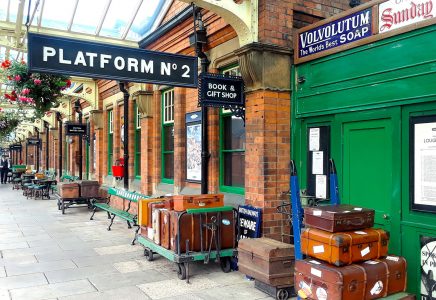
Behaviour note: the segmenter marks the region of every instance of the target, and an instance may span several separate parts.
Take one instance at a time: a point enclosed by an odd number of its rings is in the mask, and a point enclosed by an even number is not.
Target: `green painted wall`
[[[306,189],[307,145],[307,134],[310,127],[330,126],[330,158],[334,159],[337,167],[342,202],[371,207],[376,210],[376,226],[384,228],[391,232],[390,253],[406,256],[408,263],[408,291],[416,294],[420,293],[421,264],[420,236],[436,237],[436,214],[412,211],[409,207],[409,121],[412,116],[429,115],[436,115],[436,26],[434,25],[295,66],[293,75],[292,158],[296,161],[300,177],[301,188]]]

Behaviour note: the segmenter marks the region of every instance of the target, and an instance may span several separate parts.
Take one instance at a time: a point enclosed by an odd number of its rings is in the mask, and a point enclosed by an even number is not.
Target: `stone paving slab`
[[[60,297],[59,300],[118,300],[122,299],[137,300],[146,300],[150,298],[143,293],[138,287],[134,286],[125,287],[99,292],[88,293],[84,294],[65,297]]]
[[[89,220],[90,212],[87,208],[69,209],[64,216],[57,209],[55,201],[27,199],[21,195],[21,191],[12,191],[10,185],[0,185],[0,215],[3,219],[0,223],[0,300],[24,299],[29,300],[47,300],[52,299],[63,300],[114,299],[118,300],[161,299],[193,300],[198,299],[271,299],[265,294],[253,288],[253,282],[247,281],[241,273],[235,272],[224,274],[220,269],[219,265],[212,262],[207,266],[200,262],[190,264],[191,283],[187,284],[177,278],[177,265],[156,254],[154,261],[150,262],[143,257],[143,247],[139,245],[130,245],[135,230],[127,228],[125,221],[116,219],[111,231],[107,231],[108,221],[105,214],[99,213],[94,221]]]
[[[32,287],[17,289],[12,289],[10,292],[12,300],[35,300],[44,299],[55,298],[72,295],[81,294],[92,292],[96,290],[88,280],[78,280],[76,281],[72,281],[46,285],[42,286]]]
[[[33,263],[14,265],[6,265],[6,271],[9,277],[10,276],[43,272],[66,269],[73,269],[78,267],[70,260],[62,260],[58,261],[53,261],[47,262]]]

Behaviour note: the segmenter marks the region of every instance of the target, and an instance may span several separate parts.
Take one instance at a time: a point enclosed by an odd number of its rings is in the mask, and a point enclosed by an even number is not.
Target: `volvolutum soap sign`
[[[301,58],[311,55],[356,41],[368,37],[372,35],[372,11],[370,7],[366,9],[347,16],[308,30],[298,34],[298,57]]]
[[[86,77],[108,79],[123,81],[139,82],[161,84],[176,86],[197,87],[197,57],[180,55],[112,45],[43,35],[39,34],[28,33],[28,56],[29,68],[31,72],[43,72],[72,75]]]

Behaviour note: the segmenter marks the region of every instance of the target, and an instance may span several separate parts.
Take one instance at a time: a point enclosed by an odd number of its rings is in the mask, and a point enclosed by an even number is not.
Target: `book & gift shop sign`
[[[28,33],[28,60],[30,72],[42,72],[124,81],[149,83],[188,87],[197,87],[197,57],[158,52],[135,48],[124,47],[93,42],[44,35],[32,33]]]
[[[203,73],[200,75],[199,90],[199,100],[201,106],[220,107],[224,108],[237,107],[245,107],[244,83],[242,77],[208,73]]]

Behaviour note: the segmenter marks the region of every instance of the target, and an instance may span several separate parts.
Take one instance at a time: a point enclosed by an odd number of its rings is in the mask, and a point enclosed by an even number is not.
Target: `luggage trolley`
[[[228,220],[222,219],[221,212],[233,211],[233,218],[236,222],[236,210],[230,206],[222,206],[224,207],[189,209],[183,212],[178,217],[178,225],[176,247],[176,251],[169,250],[155,243],[148,238],[141,235],[138,237],[138,241],[144,248],[144,255],[148,261],[154,261],[154,254],[158,254],[177,264],[178,268],[178,278],[189,283],[189,262],[202,261],[206,264],[213,260],[220,263],[221,268],[223,272],[227,273],[231,271],[231,261],[232,257],[236,256],[237,251],[236,246],[236,239],[234,239],[233,248],[221,249],[220,233],[222,224],[227,225]],[[181,217],[185,214],[200,214],[200,240],[201,248],[199,252],[189,250],[190,244],[190,240],[180,241],[180,223]],[[208,241],[204,238],[202,229],[211,230],[210,244],[207,245]],[[206,218],[202,218],[204,213],[217,213],[217,217],[211,217],[211,222],[208,223]],[[185,254],[181,250],[180,244],[185,242],[186,246]],[[215,245],[215,250],[211,250],[213,242]],[[206,243],[206,247],[204,247],[203,243]],[[234,223],[236,232],[236,223],[235,224]]]

